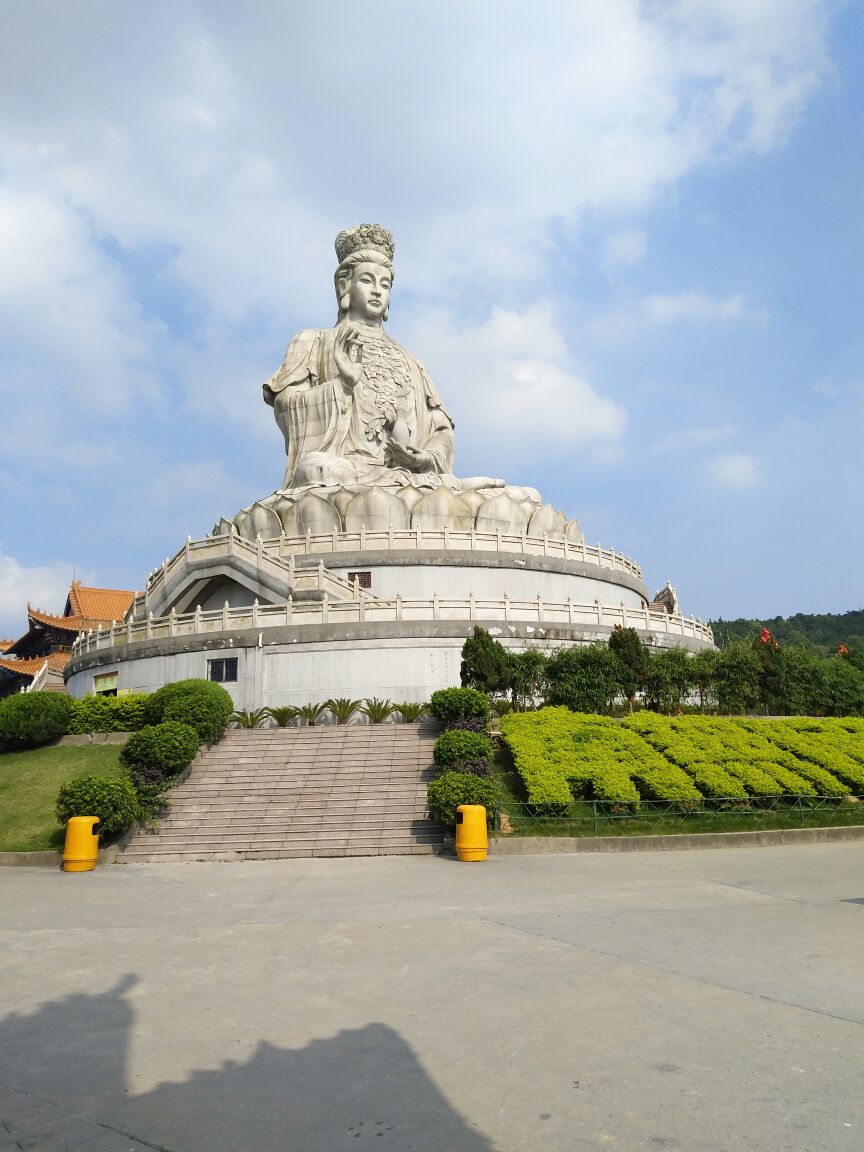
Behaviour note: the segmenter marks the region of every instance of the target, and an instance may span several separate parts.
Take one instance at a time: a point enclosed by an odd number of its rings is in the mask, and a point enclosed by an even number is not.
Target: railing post
[[[334,526],[332,530],[331,545],[331,553],[337,551],[338,539],[338,529]]]
[[[542,621],[543,617],[544,607],[544,603],[542,595],[538,593],[537,598],[538,622]],[[544,539],[545,542],[545,536]]]
[[[253,600],[252,611],[252,627],[257,629],[258,625],[258,614],[259,602],[257,597]]]
[[[436,590],[432,597],[433,605],[433,620],[440,620],[440,611],[439,596]]]
[[[401,594],[397,592],[395,600],[396,610],[396,621],[402,621],[403,617],[402,608],[402,599]]]
[[[173,605],[169,614],[169,636],[173,638],[176,634],[176,610]]]
[[[321,602],[322,623],[327,623],[329,620],[329,600],[326,590],[324,593]]]
[[[222,616],[222,629],[227,631],[229,622],[229,604],[227,600],[223,603]]]
[[[289,582],[292,588],[293,588],[296,579],[295,570],[295,557],[293,551],[292,551],[288,559],[288,566]]]
[[[569,623],[572,624],[573,622],[573,604],[572,597],[568,595],[567,600]]]
[[[286,602],[286,627],[291,624],[293,616],[293,598],[290,592]]]
[[[388,533],[387,537],[388,545],[388,550],[392,552],[393,548],[394,541],[393,532],[393,527],[391,522],[388,526]]]
[[[627,611],[626,606],[623,600],[620,603],[622,619],[622,628],[627,628]]]
[[[256,535],[256,547],[257,559],[259,567],[263,559],[263,540],[259,531]]]
[[[361,523],[360,530],[360,552],[365,551],[366,545],[366,530],[365,523]]]
[[[510,599],[509,594],[505,592],[503,599],[504,605],[504,617],[505,621],[509,621],[510,617]]]
[[[202,630],[202,611],[200,603],[196,605],[194,613],[193,630],[194,634],[199,634]]]
[[[416,542],[416,548],[418,551],[421,549],[422,531],[421,527],[418,525],[415,530]]]
[[[469,621],[473,621],[475,617],[475,606],[476,600],[473,591],[471,591],[468,598],[469,612]]]
[[[449,525],[446,521],[443,530],[443,536],[444,548],[445,550],[449,549],[449,534],[450,530]]]
[[[359,622],[365,622],[366,614],[366,602],[364,598],[358,596],[358,618]]]
[[[318,590],[323,592],[324,588],[324,565],[323,560],[319,560],[318,567]]]
[[[359,576],[355,573],[352,583],[352,596],[355,601],[360,600],[360,595]]]
[[[501,551],[501,530],[499,525],[496,530],[496,549],[499,554]]]
[[[148,613],[146,624],[146,639],[152,639],[152,629],[153,615],[152,611]],[[89,641],[88,646],[89,648]]]
[[[595,598],[595,606],[598,626],[602,624],[602,606],[599,598]]]
[[[548,534],[544,531],[543,538],[543,555],[548,557]]]

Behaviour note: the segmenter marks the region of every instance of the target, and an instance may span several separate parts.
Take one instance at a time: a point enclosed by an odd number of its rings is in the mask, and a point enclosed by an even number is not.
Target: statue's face
[[[391,272],[384,266],[368,262],[359,264],[354,268],[351,281],[348,288],[349,300],[348,315],[349,319],[371,322],[380,322],[388,306],[392,281]]]

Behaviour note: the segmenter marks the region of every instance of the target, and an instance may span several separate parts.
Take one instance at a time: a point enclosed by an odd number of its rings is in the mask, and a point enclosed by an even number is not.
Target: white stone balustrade
[[[612,628],[616,625],[677,637],[713,643],[711,627],[696,618],[656,611],[595,603],[549,602],[539,597],[532,601],[506,597],[497,601],[478,598],[446,599],[435,596],[427,599],[379,599],[333,600],[325,595],[324,600],[289,600],[283,605],[262,605],[201,611],[135,620],[130,618],[122,625],[80,634],[73,646],[72,658],[103,650],[148,640],[224,631],[324,624],[387,623],[402,621],[448,621],[493,623],[523,622],[548,627],[575,625]]]

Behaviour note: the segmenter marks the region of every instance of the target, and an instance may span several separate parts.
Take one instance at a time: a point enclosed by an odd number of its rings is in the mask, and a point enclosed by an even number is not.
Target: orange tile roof
[[[76,633],[94,627],[94,623],[86,621],[78,616],[57,616],[34,609],[28,604],[28,617],[35,622],[60,630]]]
[[[122,621],[133,600],[134,592],[125,590],[95,588],[82,586],[79,581],[74,581],[71,586],[69,596],[70,615],[77,616],[89,621],[101,621],[107,624],[113,620]]]
[[[12,659],[0,657],[0,668],[22,675],[33,677],[39,672],[47,659],[49,669],[62,670],[70,659],[70,652],[55,652],[46,656],[18,659]]]
[[[0,654],[4,653],[15,643],[15,639],[0,639]]]

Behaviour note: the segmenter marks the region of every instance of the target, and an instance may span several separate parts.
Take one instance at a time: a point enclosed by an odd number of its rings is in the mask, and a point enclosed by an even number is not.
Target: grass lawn
[[[100,745],[96,746],[68,747],[51,746],[25,751],[0,753],[0,851],[40,851],[63,848],[65,829],[56,823],[55,803],[58,790],[63,783],[79,775],[116,776],[125,772],[119,761],[120,745]]]

